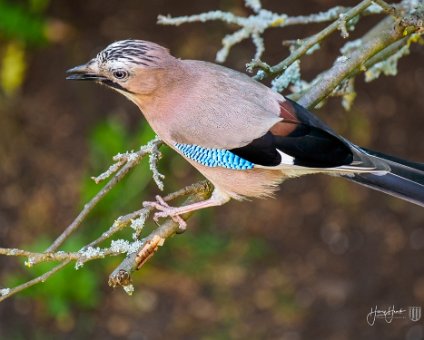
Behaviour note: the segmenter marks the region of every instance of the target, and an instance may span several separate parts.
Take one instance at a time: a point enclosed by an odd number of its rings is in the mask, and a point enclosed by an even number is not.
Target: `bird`
[[[67,70],[67,80],[90,80],[108,87],[120,93],[137,105],[151,127],[160,139],[184,158],[213,184],[214,189],[209,199],[199,202],[178,207],[169,206],[160,196],[156,196],[156,201],[143,204],[157,209],[155,220],[171,216],[183,230],[186,225],[180,215],[193,211],[224,204],[233,199],[237,200],[272,197],[284,179],[319,173],[338,176],[416,204],[424,207],[424,164],[408,161],[358,146],[338,134],[310,111],[245,74],[220,65],[204,61],[179,59],[171,55],[168,49],[155,43],[142,40],[129,39],[113,42],[86,63]]]

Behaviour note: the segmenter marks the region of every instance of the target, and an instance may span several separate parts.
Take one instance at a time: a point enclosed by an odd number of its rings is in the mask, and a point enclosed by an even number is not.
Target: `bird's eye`
[[[120,80],[124,79],[128,77],[128,72],[127,72],[123,70],[117,70],[113,72],[113,76],[117,79]]]

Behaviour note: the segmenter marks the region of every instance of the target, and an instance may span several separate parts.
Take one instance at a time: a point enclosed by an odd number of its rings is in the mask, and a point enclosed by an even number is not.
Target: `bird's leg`
[[[146,207],[151,207],[155,209],[160,211],[161,212],[156,212],[153,218],[156,223],[160,217],[169,217],[168,216],[172,218],[174,222],[178,223],[180,231],[184,231],[186,228],[186,222],[178,215],[171,215],[171,214],[164,216],[162,216],[165,212],[170,210],[173,209],[177,209],[168,205],[164,199],[159,195],[155,195],[156,201],[150,202],[143,202],[143,206]],[[162,215],[160,216],[158,215],[160,214]]]
[[[144,202],[143,205],[145,207],[152,207],[158,210],[154,215],[153,219],[157,222],[159,218],[171,217],[175,222],[179,224],[180,231],[185,231],[187,223],[182,219],[180,215],[190,212],[210,207],[223,205],[230,200],[230,197],[226,194],[216,189],[215,189],[209,199],[184,206],[178,207],[174,207],[170,206],[157,194],[155,202]]]

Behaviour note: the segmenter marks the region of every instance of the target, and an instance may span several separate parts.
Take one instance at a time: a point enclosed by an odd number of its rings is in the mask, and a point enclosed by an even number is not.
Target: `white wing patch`
[[[293,157],[288,155],[277,149],[277,150],[281,157],[281,161],[280,165],[293,165],[294,163],[294,159]]]

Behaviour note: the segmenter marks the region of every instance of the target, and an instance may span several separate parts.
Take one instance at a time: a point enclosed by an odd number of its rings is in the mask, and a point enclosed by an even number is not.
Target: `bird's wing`
[[[280,168],[294,167],[320,169],[336,169],[348,172],[353,171],[364,171],[387,170],[387,167],[368,155],[351,143],[339,136],[309,111],[293,101],[288,99],[280,104],[280,116],[282,120],[276,124],[262,136],[255,139],[249,144],[242,147],[229,150],[236,155],[258,166]]]
[[[166,119],[162,119],[163,123],[161,130],[169,131],[173,141],[190,145],[194,144],[205,148],[228,149],[237,148],[247,145],[254,139],[261,137],[276,123],[280,121],[278,99],[285,101],[282,97],[264,85],[253,80],[245,74],[214,64],[197,61],[184,61],[183,66],[189,69],[187,76],[189,81],[181,82],[178,87],[173,88],[165,95],[173,99],[168,101],[173,103],[160,111],[166,113]]]
[[[314,169],[342,169],[348,171],[362,171],[385,170],[386,167],[334,132],[316,116],[300,105],[278,94],[244,74],[217,65],[195,61],[184,61],[193,70],[199,70],[192,76],[191,88],[184,91],[174,108],[179,114],[172,115],[176,123],[167,121],[167,127],[173,127],[173,145],[187,157],[207,166],[223,166],[243,169],[251,166],[273,168],[298,167],[301,172],[303,168]],[[194,101],[203,105],[193,106]]]

